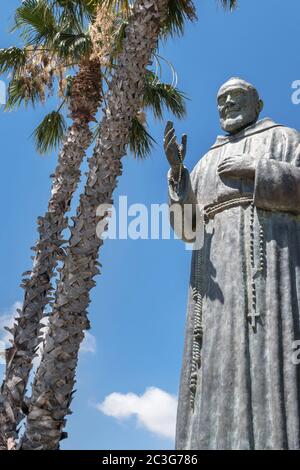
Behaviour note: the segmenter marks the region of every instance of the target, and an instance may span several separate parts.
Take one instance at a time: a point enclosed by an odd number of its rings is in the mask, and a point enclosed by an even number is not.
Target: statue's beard
[[[228,133],[233,134],[238,132],[242,130],[252,124],[257,120],[257,116],[252,115],[252,116],[239,114],[237,116],[230,118],[231,117],[221,118],[221,126],[224,131]]]

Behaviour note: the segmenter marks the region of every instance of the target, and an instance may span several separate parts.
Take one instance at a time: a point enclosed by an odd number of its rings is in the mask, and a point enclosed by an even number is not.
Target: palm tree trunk
[[[95,121],[95,117],[101,101],[101,71],[99,61],[95,59],[81,64],[80,69],[73,81],[69,104],[70,116],[74,122],[66,134],[53,179],[51,196],[46,214],[38,219],[39,240],[33,249],[36,252],[32,271],[28,273],[29,277],[23,280],[22,286],[25,291],[23,305],[15,324],[11,331],[13,336],[12,345],[6,352],[6,372],[0,395],[0,450],[5,450],[8,446],[14,449],[17,436],[17,429],[24,415],[24,397],[33,359],[39,344],[40,322],[46,305],[51,302],[51,281],[55,273],[58,261],[64,259],[64,253],[62,235],[64,230],[68,225],[68,221],[64,214],[69,210],[72,197],[77,188],[81,176],[80,167],[84,156],[92,141],[93,136],[89,126],[90,121]]]
[[[106,216],[98,217],[96,212],[99,205],[110,205],[118,177],[122,172],[121,158],[125,155],[132,121],[141,107],[146,68],[157,45],[161,27],[167,16],[169,0],[136,0],[131,18],[127,27],[122,51],[119,57],[118,66],[109,88],[107,109],[101,125],[101,132],[92,157],[89,162],[89,175],[85,190],[81,198],[72,230],[70,241],[59,282],[52,314],[49,320],[49,328],[45,341],[42,359],[34,380],[25,433],[22,442],[22,449],[45,449],[54,450],[59,448],[59,441],[65,436],[63,432],[72,398],[80,345],[84,337],[84,330],[89,328],[87,309],[90,301],[89,292],[95,284],[94,278],[99,272],[97,260],[100,246],[104,243],[96,234],[97,226]]]

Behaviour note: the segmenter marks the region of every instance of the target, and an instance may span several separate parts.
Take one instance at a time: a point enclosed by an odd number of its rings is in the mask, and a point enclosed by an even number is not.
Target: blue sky
[[[97,279],[97,287],[93,290],[90,311],[92,327],[85,350],[81,352],[77,380],[77,392],[72,406],[73,414],[68,420],[69,439],[63,443],[63,449],[166,449],[174,446],[171,434],[181,364],[190,257],[182,242],[175,240],[112,240],[106,242],[100,256],[104,274]],[[197,0],[199,21],[188,26],[185,37],[169,41],[161,48],[161,54],[173,63],[178,73],[179,87],[189,95],[187,118],[180,122],[175,121],[178,133],[187,132],[189,137],[188,154],[185,162],[190,169],[213,143],[220,132],[215,100],[216,93],[220,85],[231,76],[240,76],[254,83],[258,88],[265,103],[262,117],[268,117],[294,128],[298,127],[300,108],[292,103],[292,83],[300,78],[299,55],[299,30],[300,2],[296,0],[240,0],[238,10],[231,15],[216,7],[215,0]],[[31,267],[30,250],[36,239],[35,219],[46,210],[50,186],[49,176],[55,165],[55,154],[41,158],[35,152],[30,135],[46,110],[52,110],[52,103],[44,107],[5,113],[0,109],[1,162],[0,180],[2,228],[0,232],[1,241],[0,286],[0,326],[13,309],[16,302],[22,300],[22,291],[19,287],[22,273]],[[124,159],[124,173],[115,196],[126,195],[129,203],[164,203],[167,199],[166,174],[168,167],[162,148],[164,122],[156,122],[149,118],[150,130],[158,144],[147,161],[137,162],[130,155]],[[11,0],[1,5],[0,48],[12,45],[17,40],[9,34],[10,17],[20,1]],[[112,407],[119,418],[108,416],[100,409],[99,403],[107,414]]]

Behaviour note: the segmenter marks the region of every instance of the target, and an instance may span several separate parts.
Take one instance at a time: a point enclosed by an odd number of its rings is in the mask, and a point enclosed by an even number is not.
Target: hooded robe
[[[266,118],[236,135],[219,137],[216,143],[198,163],[190,175],[185,168],[179,185],[174,184],[169,173],[169,186],[170,204],[188,205],[194,209],[184,215],[193,219],[200,208],[205,217],[196,230],[202,232],[202,245],[193,251],[186,325],[185,341],[178,406],[176,440],[176,449],[234,449],[238,450],[259,449],[300,449],[300,366],[296,348],[300,338],[300,134],[295,130],[279,125]],[[218,166],[228,155],[243,158],[243,154],[249,154],[257,160],[256,180],[218,176]],[[177,220],[170,218],[174,229],[184,239]]]

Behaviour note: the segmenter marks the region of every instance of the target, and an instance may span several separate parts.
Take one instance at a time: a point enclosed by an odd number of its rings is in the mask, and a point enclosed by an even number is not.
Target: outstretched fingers
[[[175,131],[173,125],[173,123],[169,122],[168,123],[166,127],[165,133],[164,146],[165,150],[167,150],[172,144],[176,143],[176,138]]]
[[[183,134],[181,142],[181,154],[183,159],[185,158],[187,150],[187,134]]]
[[[165,144],[167,145],[172,137],[175,133],[174,127],[172,122],[170,121],[168,121],[168,122],[165,129],[164,140]]]
[[[172,121],[168,121],[165,128],[165,137],[166,137],[170,130],[174,129],[174,126]]]

